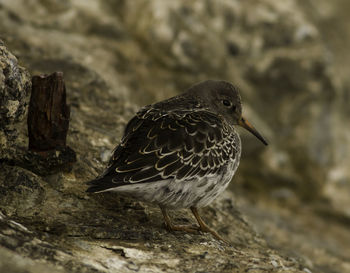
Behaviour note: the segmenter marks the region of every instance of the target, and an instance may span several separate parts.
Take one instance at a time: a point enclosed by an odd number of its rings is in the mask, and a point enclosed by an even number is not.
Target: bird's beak
[[[242,116],[241,119],[239,121],[239,125],[246,129],[259,139],[262,142],[266,145],[268,145],[267,141],[263,138],[257,130],[244,118]]]

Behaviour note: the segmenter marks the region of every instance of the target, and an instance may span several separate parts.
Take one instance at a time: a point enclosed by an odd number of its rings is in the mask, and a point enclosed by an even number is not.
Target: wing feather
[[[190,180],[197,176],[201,177],[217,171],[230,161],[234,160],[236,152],[234,137],[227,124],[219,117],[212,113],[205,110],[172,112],[161,111],[150,106],[142,109],[127,125],[120,145],[117,146],[111,159],[108,168],[102,176],[90,182],[89,191],[106,190],[123,185],[137,183],[149,183],[163,179],[175,178],[177,180]]]

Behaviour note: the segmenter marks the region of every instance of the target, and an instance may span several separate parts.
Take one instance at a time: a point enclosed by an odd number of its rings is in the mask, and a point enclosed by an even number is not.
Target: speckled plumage
[[[128,194],[140,200],[159,204],[164,211],[168,208],[199,208],[207,205],[213,201],[219,194],[225,190],[232,178],[239,164],[241,152],[241,142],[238,134],[235,130],[234,125],[240,125],[245,121],[241,116],[242,109],[240,96],[237,89],[228,82],[220,81],[207,81],[195,85],[181,95],[150,105],[143,107],[127,125],[121,142],[115,149],[107,169],[100,177],[88,183],[91,187],[86,191],[93,192],[115,191]],[[263,141],[262,137],[252,127],[247,128]]]

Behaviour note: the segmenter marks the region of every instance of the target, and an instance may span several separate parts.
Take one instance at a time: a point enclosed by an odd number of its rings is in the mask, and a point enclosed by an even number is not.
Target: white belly
[[[229,184],[239,164],[239,155],[219,174],[211,174],[199,179],[189,181],[187,180],[177,180],[171,179],[145,183],[132,184],[118,187],[113,189],[113,191],[124,193],[126,193],[140,200],[157,204],[167,208],[188,208],[192,206],[200,208],[209,204],[225,190]]]

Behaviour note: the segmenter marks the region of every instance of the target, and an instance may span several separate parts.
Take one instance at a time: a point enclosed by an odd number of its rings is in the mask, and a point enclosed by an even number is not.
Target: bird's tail
[[[89,187],[86,191],[87,192],[93,193],[97,193],[107,191],[111,189],[113,184],[111,183],[110,179],[106,179],[106,177],[101,177],[103,178],[98,178],[85,183],[85,184],[90,186]]]

